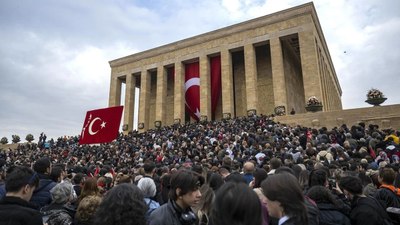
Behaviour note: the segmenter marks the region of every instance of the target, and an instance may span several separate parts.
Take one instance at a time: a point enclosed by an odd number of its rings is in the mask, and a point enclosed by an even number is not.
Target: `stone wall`
[[[284,42],[282,47],[283,51],[285,76],[286,87],[287,99],[287,107],[286,112],[289,113],[293,107],[296,112],[303,113],[305,112],[305,98],[304,93],[303,78],[301,69],[301,65],[299,59],[288,45],[288,44]]]
[[[247,116],[247,111],[246,113],[247,108],[246,101],[246,86],[245,75],[244,60],[244,56],[243,51],[238,51],[240,52],[235,52],[232,54],[233,68],[234,89],[235,109],[236,117],[243,116]]]
[[[156,119],[156,103],[157,77],[157,73],[156,71],[152,71],[150,77],[151,75],[150,94],[150,99],[149,103],[150,107],[149,114],[149,119],[148,123],[146,127],[149,127],[150,129],[154,128],[154,122]]]
[[[325,126],[329,129],[343,124],[347,124],[349,126],[356,124],[360,122],[364,122],[367,124],[377,124],[381,129],[390,128],[400,130],[400,104],[395,105],[391,105],[372,107],[360,108],[325,112],[305,113],[300,114],[283,116],[275,117],[275,121],[286,124],[292,126],[300,125],[309,127],[313,127],[317,128]]]
[[[174,87],[174,79],[172,74],[168,74],[167,84],[167,88],[166,107],[166,120],[165,124],[161,124],[164,126],[165,125],[169,125],[173,124],[174,120]]]
[[[257,81],[258,105],[257,114],[273,114],[275,106],[274,105],[274,98],[272,78],[271,58],[270,47],[269,45],[263,45],[256,48],[256,53],[257,75],[258,73]]]

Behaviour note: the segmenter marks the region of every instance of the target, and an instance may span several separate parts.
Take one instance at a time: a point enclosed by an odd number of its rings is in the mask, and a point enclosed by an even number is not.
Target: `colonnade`
[[[111,76],[109,102],[109,106],[121,105],[121,84],[126,83],[124,116],[123,121],[125,131],[133,130],[134,106],[139,104],[137,127],[142,131],[176,123],[185,123],[186,119],[185,104],[185,63],[199,62],[200,84],[200,113],[203,120],[230,118],[249,115],[253,113],[262,114],[274,113],[274,108],[284,108],[287,114],[293,107],[299,113],[305,112],[305,103],[310,96],[315,96],[323,102],[323,111],[341,110],[341,91],[331,59],[312,2],[303,5],[218,30],[111,61]],[[219,116],[212,113],[211,98],[210,57],[220,56],[221,60],[221,96],[219,104]],[[139,102],[135,104],[135,87],[140,87]],[[261,51],[267,51],[263,57],[257,58]],[[240,65],[235,61],[240,52]]]

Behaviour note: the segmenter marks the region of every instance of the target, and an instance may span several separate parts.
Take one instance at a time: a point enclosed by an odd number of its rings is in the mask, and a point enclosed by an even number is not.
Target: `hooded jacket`
[[[351,225],[350,220],[346,215],[339,211],[337,207],[330,203],[318,203],[317,205],[320,211],[319,224],[320,225],[334,225],[332,224],[339,225]]]
[[[40,209],[45,206],[50,204],[52,202],[52,198],[50,192],[51,189],[55,186],[56,186],[56,182],[50,179],[47,175],[43,174],[39,174],[40,179],[39,184],[39,185],[35,190],[30,201],[35,207],[36,209]]]

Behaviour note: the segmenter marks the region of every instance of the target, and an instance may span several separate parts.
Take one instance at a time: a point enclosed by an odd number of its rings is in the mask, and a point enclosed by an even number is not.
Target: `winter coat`
[[[160,204],[157,202],[149,198],[144,198],[145,201],[148,208],[148,211],[146,213],[146,217],[147,217],[156,209],[160,207]]]
[[[39,185],[35,190],[30,201],[36,208],[36,209],[40,209],[45,206],[50,204],[52,202],[52,198],[50,192],[51,189],[55,186],[56,186],[56,182],[55,182],[48,177],[48,176],[43,174],[39,174],[40,179],[39,184]]]
[[[391,207],[400,208],[400,194],[398,188],[396,190],[393,185],[389,185],[392,186],[387,188],[385,187],[381,187],[385,185],[382,185],[377,191],[374,196],[378,201],[380,201],[384,203],[386,208]],[[394,223],[396,225],[400,224],[400,214],[388,213],[390,217]],[[393,191],[389,189],[390,188],[394,189],[393,190]],[[397,191],[397,194],[394,192]]]
[[[20,198],[16,197],[9,197],[5,196],[0,202],[0,224],[24,225],[28,224],[31,225],[43,225],[42,217],[39,211],[35,209],[33,205],[26,201]]]
[[[389,219],[389,217],[385,210],[379,203],[376,199],[368,197],[361,197],[355,196],[352,202],[352,210],[350,215],[351,225],[384,225],[384,219]]]
[[[71,208],[66,205],[62,204],[56,204],[54,203],[50,205],[45,207],[41,210],[43,217],[43,221],[47,223],[49,225],[70,225],[72,224],[75,213],[74,209]]]
[[[247,173],[243,175],[244,179],[246,180],[246,184],[248,184],[252,181],[254,177],[252,173]]]
[[[0,200],[6,195],[5,184],[4,182],[0,181]]]
[[[363,194],[367,196],[368,197],[374,197],[375,193],[377,192],[377,188],[376,187],[373,183],[370,183],[366,185],[363,190]]]
[[[182,225],[181,221],[180,220],[180,216],[176,209],[174,208],[173,203],[169,199],[168,203],[164,204],[158,208],[153,211],[150,215],[148,223],[150,225]]]
[[[75,220],[74,223],[74,225],[93,225],[93,222],[91,221],[83,221]]]
[[[316,204],[313,200],[306,196],[305,197],[305,204],[307,209],[308,221],[308,225],[319,225],[319,220],[320,212]]]
[[[333,204],[329,203],[319,203],[317,204],[319,211],[320,209],[319,225],[350,225],[350,219],[344,214],[337,209]]]

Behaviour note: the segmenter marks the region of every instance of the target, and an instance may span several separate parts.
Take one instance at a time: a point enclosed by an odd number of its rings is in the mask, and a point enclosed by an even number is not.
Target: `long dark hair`
[[[261,184],[261,182],[267,178],[268,176],[267,172],[262,168],[256,168],[256,169],[253,174],[254,178],[254,184],[253,188],[259,188]]]
[[[265,181],[262,182],[261,187],[265,196],[272,201],[278,201],[281,205],[286,216],[293,220],[295,225],[309,224],[308,223],[307,209],[305,204],[305,200],[299,183],[295,176],[289,173],[280,173],[268,177]]]
[[[132,184],[124,183],[112,188],[106,195],[100,205],[94,217],[93,225],[101,225],[105,224],[110,225],[125,224],[146,225],[145,212],[146,214],[147,209],[142,192],[138,187]]]
[[[217,192],[212,206],[211,213],[211,220],[212,224],[225,225],[245,225],[249,224],[256,225],[260,225],[262,221],[261,208],[261,204],[259,199],[256,193],[244,183],[226,182]]]
[[[179,196],[185,195],[185,194],[198,189],[204,184],[204,178],[200,175],[193,171],[185,169],[181,169],[183,170],[180,170],[176,173],[172,175],[170,182],[170,186],[171,186],[169,194],[170,199],[174,200],[174,201],[178,199]],[[176,192],[177,187],[178,188],[182,189],[178,196]]]
[[[330,203],[337,207],[341,207],[340,206],[338,202],[333,195],[326,187],[317,185],[310,188],[307,193],[307,196],[313,200],[318,204],[323,203]]]

